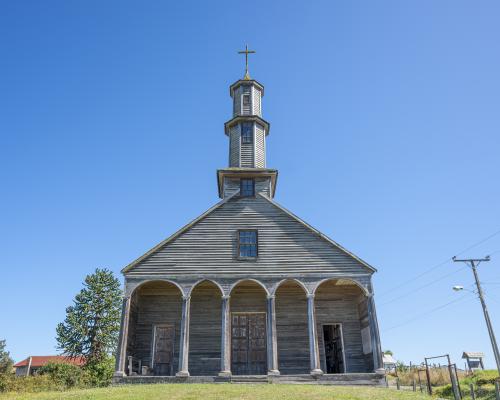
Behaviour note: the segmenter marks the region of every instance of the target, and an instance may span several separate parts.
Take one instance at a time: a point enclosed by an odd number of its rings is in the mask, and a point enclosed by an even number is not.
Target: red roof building
[[[72,358],[65,356],[56,355],[54,356],[30,356],[14,365],[16,371],[16,375],[20,376],[24,376],[36,374],[39,368],[46,365],[50,362],[61,363],[66,363],[78,366],[83,366],[85,363],[85,357],[80,357]]]

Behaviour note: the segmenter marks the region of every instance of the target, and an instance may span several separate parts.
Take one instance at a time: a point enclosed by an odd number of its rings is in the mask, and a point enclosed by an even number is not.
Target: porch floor
[[[113,384],[139,384],[162,383],[226,383],[243,384],[247,383],[278,384],[311,384],[334,385],[378,386],[386,386],[385,374],[371,373],[345,373],[343,374],[326,374],[318,376],[313,376],[308,374],[286,375],[234,375],[229,377],[209,376],[191,376],[187,377],[167,376],[144,376],[140,375],[120,377],[113,377]]]

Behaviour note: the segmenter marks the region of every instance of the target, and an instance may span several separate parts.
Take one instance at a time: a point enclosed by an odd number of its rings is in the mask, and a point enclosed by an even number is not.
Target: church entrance
[[[163,376],[173,375],[174,331],[174,327],[171,325],[154,325],[153,350],[153,369],[154,375]]]
[[[234,375],[263,375],[267,374],[266,334],[266,313],[232,313],[231,324],[231,339],[232,347],[231,370]]]
[[[330,374],[341,373],[345,373],[342,331],[341,324],[325,324],[323,327],[323,333],[326,368],[326,373]]]

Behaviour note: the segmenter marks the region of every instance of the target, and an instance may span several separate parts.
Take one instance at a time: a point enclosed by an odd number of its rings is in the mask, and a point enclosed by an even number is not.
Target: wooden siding
[[[296,283],[288,283],[281,284],[276,293],[276,319],[277,333],[278,365],[281,374],[306,374],[310,372],[309,338],[308,333],[307,304],[307,299],[303,288]]]
[[[357,286],[329,282],[321,285],[317,292],[315,302],[320,362],[321,367],[326,371],[322,324],[342,323],[346,373],[371,372],[373,362],[369,355],[363,355],[361,337],[361,327],[365,324],[359,314],[365,300]],[[154,324],[170,324],[175,326],[175,333],[173,374],[177,371],[178,362],[179,332],[181,313],[181,297],[178,289],[168,284],[157,282],[151,282],[144,285],[136,291],[131,309],[128,346],[128,354],[140,359],[143,365],[151,365],[152,332]],[[220,370],[221,338],[221,290],[209,282],[202,282],[191,292],[189,352],[189,370],[191,375],[197,376],[216,375]],[[310,371],[307,302],[304,289],[294,282],[284,282],[276,292],[276,314],[278,367],[282,375],[293,374],[306,374]],[[243,281],[232,290],[230,298],[230,313],[266,313],[266,293],[260,285],[251,281]]]
[[[242,115],[251,115],[252,113],[252,95],[251,86],[245,85],[240,87],[241,93],[240,98],[242,103],[243,94],[244,95],[250,95],[250,103],[246,105],[242,104],[241,116]]]
[[[369,325],[370,323],[369,319],[368,306],[368,302],[365,296],[361,295],[358,298],[358,313],[360,320],[360,330],[369,329]],[[370,353],[364,355],[365,364],[370,371],[374,369],[373,356],[373,352],[368,352]],[[370,346],[371,348],[371,343]]]
[[[251,281],[243,281],[232,290],[230,300],[230,312],[266,312],[266,291],[258,284]]]
[[[253,130],[253,139],[251,143],[242,143],[240,138],[241,147],[240,148],[240,167],[247,167],[251,168],[255,167],[255,154],[254,150],[255,144],[255,124],[252,124]]]
[[[326,366],[322,324],[341,323],[342,327],[346,368],[348,373],[363,372],[371,372],[366,364],[365,358],[362,347],[361,330],[360,320],[358,312],[358,306],[360,291],[359,287],[352,285],[343,285],[339,286],[332,282],[328,282],[321,285],[318,289],[315,300],[316,317],[321,368],[326,371]]]
[[[260,89],[253,85],[242,85],[233,91],[233,117],[244,115],[255,115],[262,116],[262,108],[261,104],[262,93]],[[242,105],[242,94],[250,94],[250,105],[246,106]]]
[[[271,179],[269,178],[262,178],[260,179],[256,179],[255,182],[255,189],[256,193],[259,193],[264,195],[268,197],[271,197]]]
[[[219,288],[214,284],[207,282],[203,282],[194,289],[191,295],[190,328],[189,363],[189,371],[191,375],[217,375],[220,371],[221,343],[221,293]]]
[[[357,260],[323,239],[269,201],[260,196],[253,198],[236,196],[223,204],[178,237],[157,250],[124,274],[129,277],[152,274],[160,274],[176,276],[195,276],[205,274],[213,276],[230,274],[234,278],[251,275],[264,277],[269,275],[304,276],[318,275],[339,276],[366,275],[372,272]],[[239,229],[257,229],[259,233],[259,258],[254,261],[243,261],[237,259],[235,233]]]
[[[173,325],[175,329],[174,344],[174,350],[173,375],[177,372],[179,352],[179,343],[182,299],[179,289],[173,285],[162,282],[150,282],[143,285],[136,291],[131,309],[128,350],[127,355],[131,355],[142,361],[142,365],[146,365],[151,366],[151,358],[153,333],[154,325],[164,324]]]
[[[240,115],[241,115],[241,86],[234,90],[233,95],[233,115],[234,117]]]
[[[266,164],[265,143],[265,137],[264,128],[259,124],[255,124],[255,168],[265,168]]]
[[[240,130],[240,125],[235,125],[230,129],[230,133],[229,137],[230,141],[229,152],[229,163],[230,167],[240,167],[240,143],[241,139]]]
[[[261,102],[261,97],[262,93],[261,92],[257,87],[253,86],[252,89],[252,96],[253,114],[262,117]]]
[[[223,198],[226,198],[231,196],[240,190],[240,181],[241,180],[237,179],[224,178]]]

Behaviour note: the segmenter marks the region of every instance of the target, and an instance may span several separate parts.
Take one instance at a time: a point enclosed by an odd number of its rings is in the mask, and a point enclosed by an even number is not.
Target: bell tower
[[[229,168],[217,170],[219,193],[219,197],[224,198],[233,195],[236,191],[240,191],[240,196],[248,196],[260,194],[273,198],[277,177],[277,170],[266,168],[266,139],[269,133],[270,124],[262,118],[262,98],[264,94],[264,87],[258,82],[250,78],[248,70],[248,54],[256,53],[247,48],[239,54],[245,54],[246,61],[245,76],[230,86],[230,93],[233,103],[233,117],[225,123],[225,133],[229,139]]]

